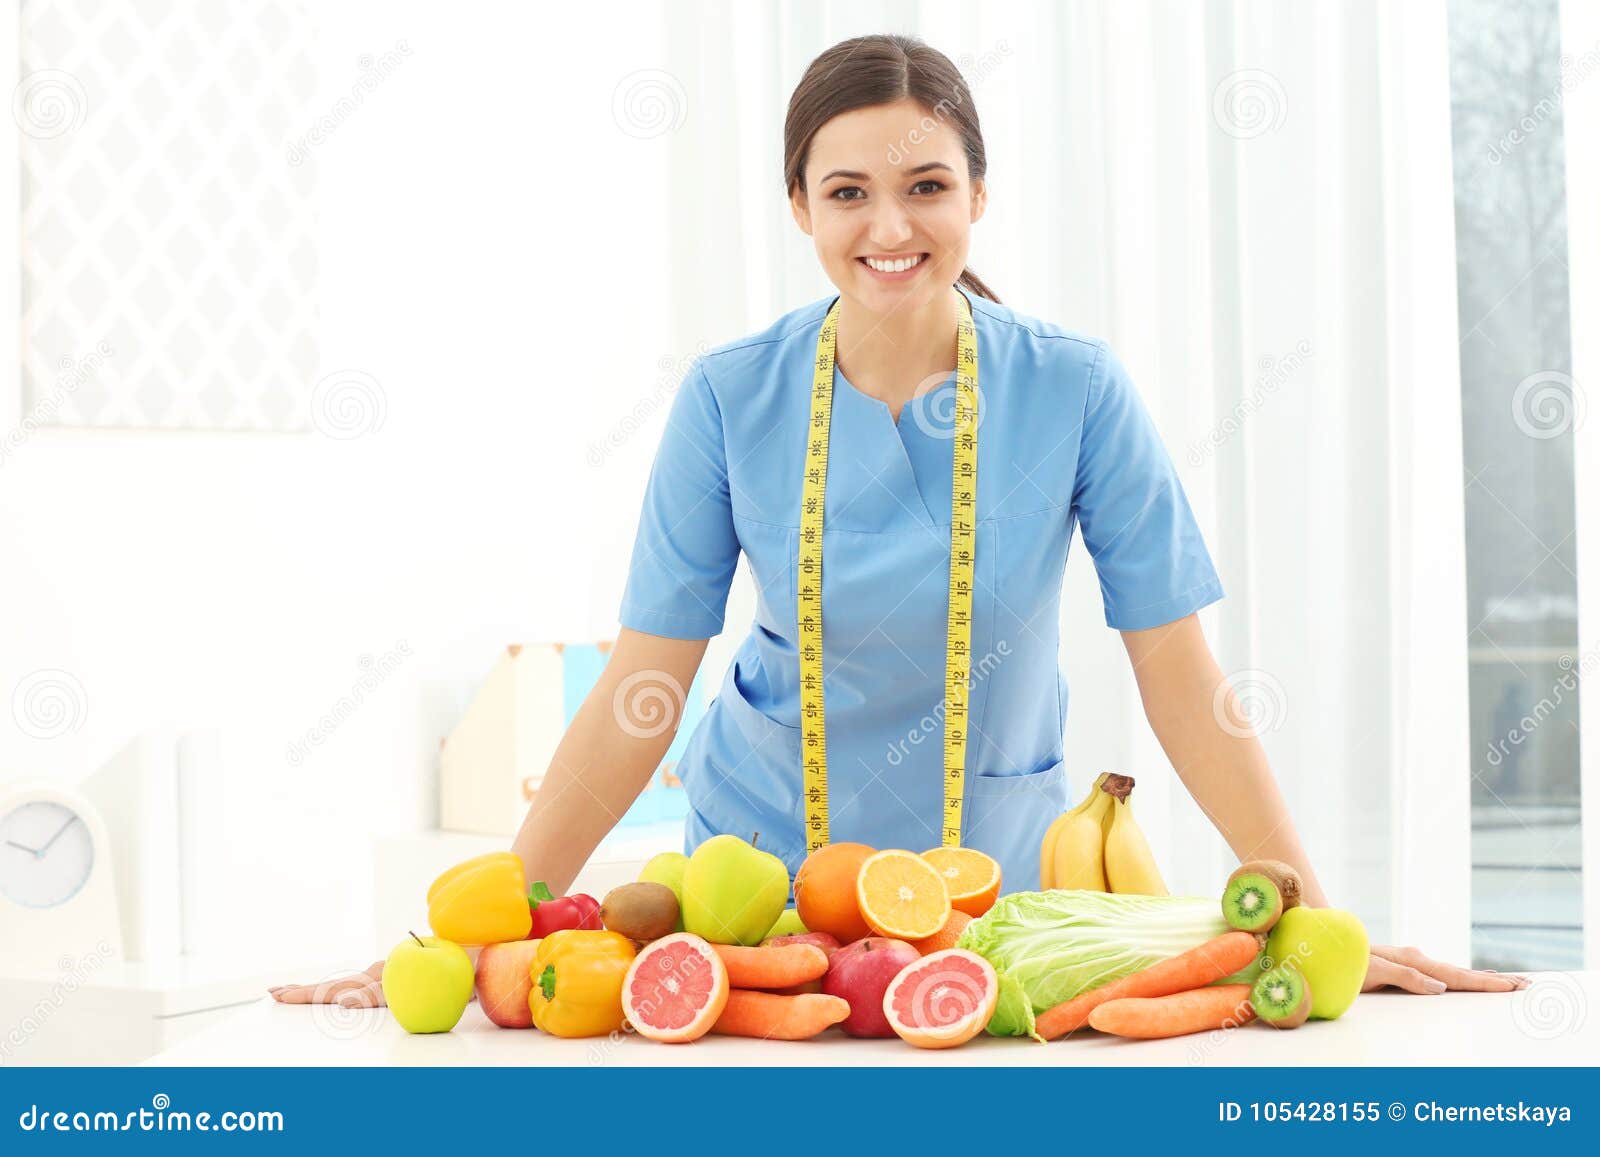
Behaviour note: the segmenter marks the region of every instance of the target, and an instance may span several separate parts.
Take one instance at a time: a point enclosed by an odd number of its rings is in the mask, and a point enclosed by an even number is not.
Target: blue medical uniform
[[[976,327],[980,382],[977,515],[963,845],[982,849],[1001,863],[1003,892],[1038,888],[1038,849],[1045,828],[1069,803],[1062,744],[1068,693],[1059,666],[1059,603],[1069,542],[1076,525],[1095,563],[1109,627],[1141,630],[1178,619],[1222,597],[1222,587],[1169,456],[1128,375],[1106,345],[968,294]],[[676,768],[690,802],[684,850],[720,833],[751,837],[795,871],[804,858],[797,610],[797,570],[802,477],[816,343],[831,297],[790,312],[760,332],[699,357],[679,388],[649,479],[620,615],[623,626],[668,638],[707,639],[723,630],[726,598],[742,550],[759,591],[754,621]],[[899,418],[835,371],[823,549],[823,649],[830,839],[922,851],[940,844],[944,678],[947,628],[954,376],[903,407]],[[1092,780],[1095,768],[1076,767],[1074,797]]]

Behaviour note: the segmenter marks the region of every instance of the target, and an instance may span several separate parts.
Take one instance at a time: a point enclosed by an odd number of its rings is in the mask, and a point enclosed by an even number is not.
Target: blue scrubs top
[[[1037,889],[1042,832],[1070,800],[1062,742],[1068,694],[1059,666],[1059,603],[1068,546],[1076,525],[1095,564],[1110,628],[1144,629],[1176,620],[1222,597],[1223,589],[1165,447],[1122,365],[1105,345],[969,294],[977,336],[980,384],[977,516],[963,839],[1000,861],[1003,892]],[[792,875],[804,859],[797,611],[797,569],[802,476],[817,337],[832,297],[790,312],[762,332],[712,350],[693,366],[677,393],[649,479],[620,615],[623,626],[661,636],[697,640],[721,633],[730,584],[742,550],[759,590],[755,619],[676,768],[690,803],[684,851],[719,833],[735,834],[782,858]],[[896,422],[885,403],[862,393],[836,371],[826,492],[823,562],[824,683],[831,840],[921,851],[940,845],[944,679],[949,568],[954,377],[905,405]],[[1094,768],[1078,767],[1074,797],[1093,780]]]

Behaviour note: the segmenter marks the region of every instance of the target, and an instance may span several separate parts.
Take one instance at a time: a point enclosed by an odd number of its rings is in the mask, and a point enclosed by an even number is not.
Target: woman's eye
[[[835,189],[829,194],[830,198],[845,202],[859,201],[866,197],[865,190],[858,186],[848,186]],[[928,179],[917,182],[911,189],[911,194],[924,196],[937,194],[945,190],[947,185],[935,179]]]

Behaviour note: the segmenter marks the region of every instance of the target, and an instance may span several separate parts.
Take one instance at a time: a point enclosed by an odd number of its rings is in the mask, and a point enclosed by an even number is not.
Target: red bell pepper
[[[526,939],[539,939],[557,931],[570,929],[585,930],[603,930],[603,925],[599,913],[600,903],[588,894],[578,893],[559,898],[555,897],[545,882],[538,881],[529,886],[528,899],[533,925]]]

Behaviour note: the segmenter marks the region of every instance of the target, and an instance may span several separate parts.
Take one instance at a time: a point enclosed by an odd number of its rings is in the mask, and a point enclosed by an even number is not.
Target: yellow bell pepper
[[[599,1036],[621,1029],[623,1023],[622,994],[624,978],[637,952],[631,939],[615,932],[569,929],[556,931],[540,939],[530,970],[532,987],[528,1001],[535,1026],[552,1035],[569,1038]]]
[[[436,879],[428,890],[429,924],[436,935],[459,944],[481,945],[526,939],[533,925],[523,866],[519,857],[511,852],[495,852],[469,859],[447,870]]]

